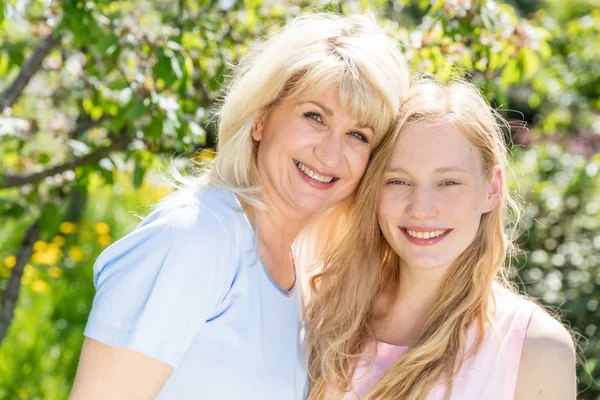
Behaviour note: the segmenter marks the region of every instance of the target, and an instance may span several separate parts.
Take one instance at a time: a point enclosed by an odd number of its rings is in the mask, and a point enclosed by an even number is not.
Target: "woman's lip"
[[[439,230],[447,230],[442,235],[432,238],[427,239],[421,238],[416,238],[408,234],[407,229],[413,230],[421,232],[433,232],[437,231],[427,227],[427,231],[422,228],[419,230],[411,228],[401,227],[399,225],[398,229],[399,228],[407,239],[407,240],[416,245],[421,246],[426,246],[433,245],[439,242],[447,237],[451,233],[452,229],[436,229]]]
[[[294,164],[296,168],[296,169],[299,174],[301,179],[309,185],[314,188],[321,190],[327,190],[334,186],[339,179],[335,179],[335,178],[330,182],[321,182],[314,179],[305,174],[304,172],[300,170],[299,166],[295,163]]]
[[[337,176],[330,173],[327,173],[318,169],[313,167],[313,166],[301,161],[293,159],[293,160],[297,167],[299,162],[300,163],[303,164],[311,170],[322,176],[335,178],[335,180],[340,179]]]

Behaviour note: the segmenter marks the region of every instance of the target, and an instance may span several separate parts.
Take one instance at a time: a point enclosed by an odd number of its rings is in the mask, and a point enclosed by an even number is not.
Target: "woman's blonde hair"
[[[254,207],[262,207],[259,195],[259,183],[255,155],[255,144],[250,133],[254,124],[263,118],[284,99],[295,96],[301,101],[318,95],[326,89],[335,89],[339,91],[340,101],[357,119],[375,128],[375,147],[392,125],[398,111],[400,98],[408,88],[408,67],[396,43],[370,17],[356,15],[347,17],[323,13],[318,14],[303,14],[288,22],[282,30],[266,41],[253,47],[241,61],[234,73],[218,115],[219,119],[218,153],[202,182],[212,186],[226,188],[234,192],[246,203]]]
[[[457,81],[444,85],[429,78],[417,80],[402,103],[399,123],[392,135],[387,135],[374,154],[370,167],[358,188],[351,207],[352,215],[344,230],[323,256],[321,272],[310,279],[312,297],[306,309],[309,343],[309,373],[311,380],[310,399],[335,398],[335,394],[350,390],[355,365],[373,339],[373,324],[377,318],[374,306],[378,296],[395,296],[399,281],[399,258],[384,238],[378,224],[377,207],[382,178],[398,137],[405,127],[423,120],[452,123],[480,151],[483,162],[483,176],[490,178],[494,167],[498,166],[506,177],[507,153],[505,142],[506,123],[489,105],[476,87],[468,82]],[[507,217],[510,207],[518,213],[518,208],[502,179],[502,196],[496,208],[483,216],[474,241],[450,267],[438,298],[419,337],[409,350],[392,365],[369,393],[366,399],[423,399],[440,379],[447,379],[449,386],[464,359],[467,329],[475,322],[479,332],[474,352],[481,343],[485,326],[490,322],[494,307],[492,285],[495,280],[509,289],[506,260],[516,234]]]

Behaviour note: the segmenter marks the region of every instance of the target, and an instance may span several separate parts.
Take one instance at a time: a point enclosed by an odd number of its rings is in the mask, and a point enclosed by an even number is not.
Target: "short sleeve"
[[[85,331],[86,336],[109,345],[132,349],[177,368],[191,342],[207,320],[211,318],[232,278],[231,252],[229,235],[220,219],[208,209],[196,206],[180,206],[175,209],[157,211],[152,214],[134,231],[105,250],[97,260],[94,269],[95,298]]]

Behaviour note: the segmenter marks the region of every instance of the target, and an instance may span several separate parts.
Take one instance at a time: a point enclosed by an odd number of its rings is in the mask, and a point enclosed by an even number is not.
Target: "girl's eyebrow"
[[[455,172],[459,172],[466,173],[468,172],[464,169],[459,167],[453,166],[449,166],[447,167],[441,167],[434,170],[435,173]]]
[[[468,173],[469,172],[464,169],[456,166],[449,166],[445,167],[441,167],[434,169],[434,173],[458,172],[464,173]],[[391,167],[386,169],[386,172],[399,172],[403,173],[410,174],[409,172],[398,166],[393,166]]]

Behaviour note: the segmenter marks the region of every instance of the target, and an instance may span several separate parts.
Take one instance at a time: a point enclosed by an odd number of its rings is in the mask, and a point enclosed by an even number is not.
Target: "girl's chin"
[[[436,259],[416,257],[405,257],[399,256],[402,260],[402,265],[413,269],[420,270],[430,270],[445,269],[452,264],[452,260],[442,259]]]

